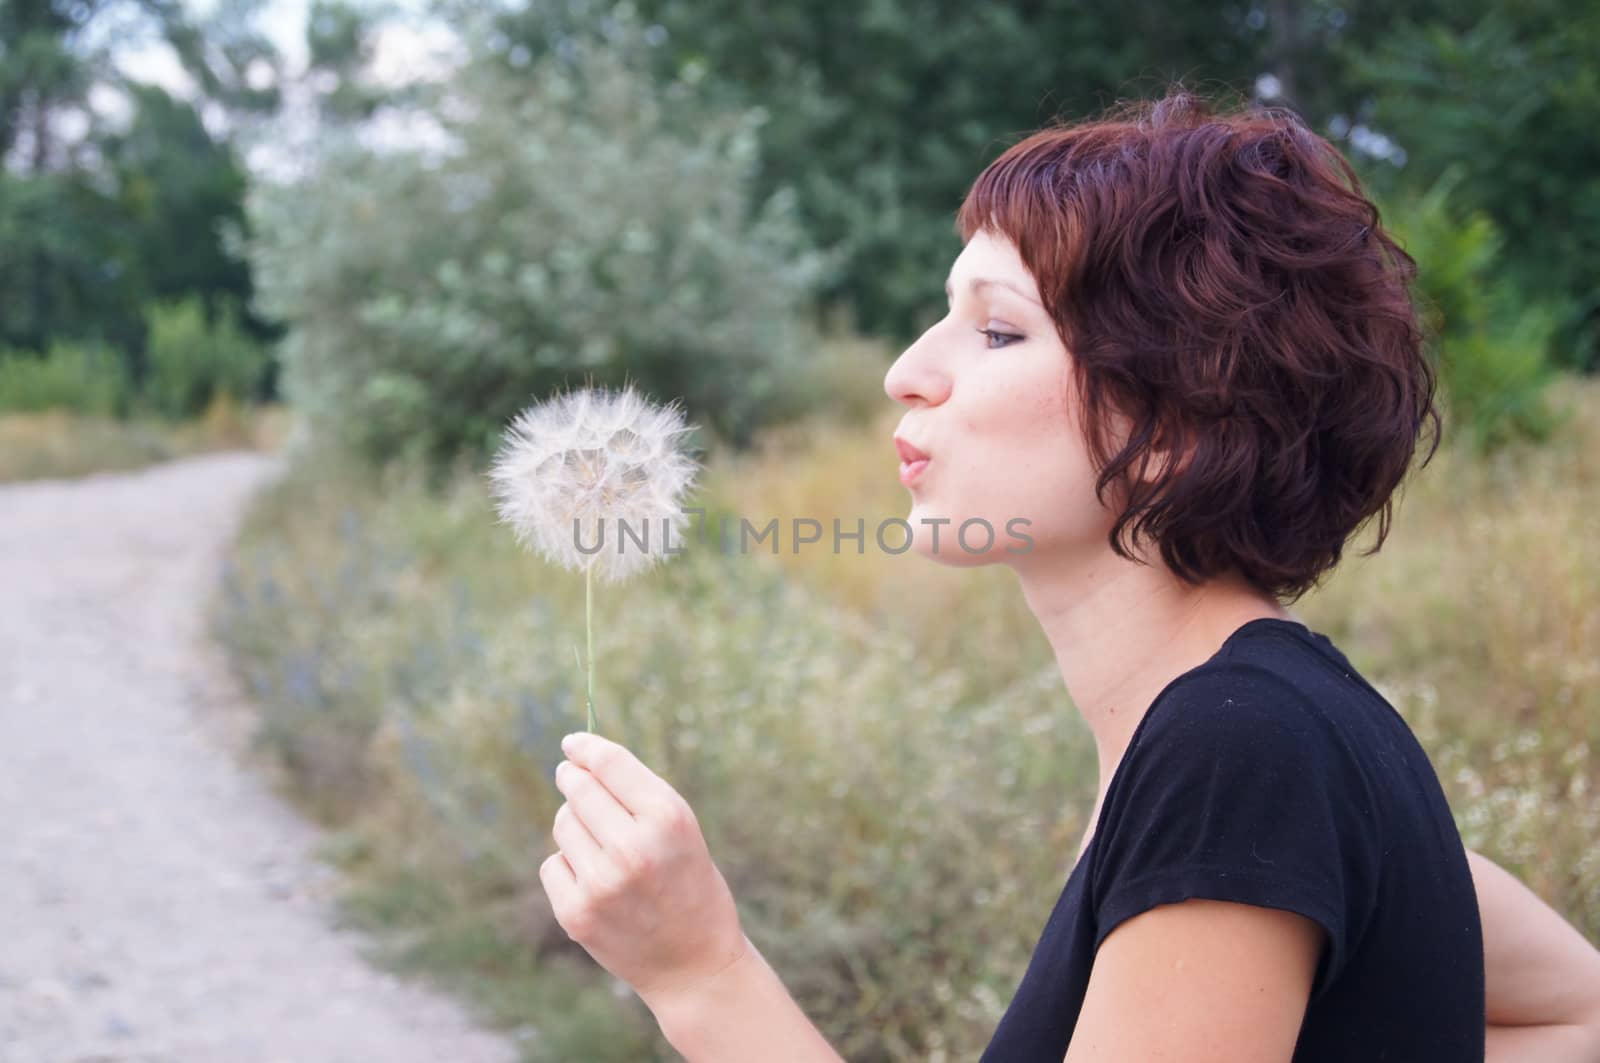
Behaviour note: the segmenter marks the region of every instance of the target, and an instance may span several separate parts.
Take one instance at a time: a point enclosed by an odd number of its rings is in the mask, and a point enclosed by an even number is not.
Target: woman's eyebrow
[[[1042,309],[1042,304],[1035,298],[1011,282],[1001,279],[980,277],[972,279],[969,285],[969,290],[975,293],[986,287],[993,286],[1003,287],[1017,294]],[[948,299],[953,299],[950,281],[947,277],[944,288]]]

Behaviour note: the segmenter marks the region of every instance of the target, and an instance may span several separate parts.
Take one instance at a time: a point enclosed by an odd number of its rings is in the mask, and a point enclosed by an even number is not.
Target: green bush
[[[1463,212],[1453,206],[1451,195],[1463,172],[1452,167],[1425,194],[1395,209],[1385,209],[1386,224],[1419,265],[1416,294],[1440,374],[1440,384],[1447,410],[1446,434],[1463,435],[1476,448],[1483,451],[1518,438],[1545,440],[1560,421],[1547,402],[1547,386],[1556,372],[1549,351],[1568,307],[1558,302],[1531,303],[1501,274],[1504,238],[1489,216],[1480,211]]]
[[[124,412],[128,387],[123,364],[114,353],[103,346],[57,341],[41,356],[25,351],[0,351],[0,412],[37,412],[54,409],[106,416]]]
[[[521,406],[564,385],[633,383],[658,398],[682,398],[693,418],[728,439],[746,442],[757,426],[802,410],[820,388],[806,362],[816,348],[805,310],[825,259],[805,246],[791,196],[781,191],[754,210],[747,201],[762,114],[707,111],[686,84],[656,87],[628,60],[624,44],[574,40],[564,61],[542,61],[513,76],[498,62],[470,62],[422,115],[440,126],[450,150],[380,152],[350,144],[330,146],[305,179],[289,187],[258,186],[250,200],[252,260],[263,310],[288,325],[280,384],[289,402],[305,415],[310,431],[376,460],[416,454],[442,465],[464,454],[483,455]]]
[[[1546,353],[1558,329],[1561,312],[1548,302],[1493,312],[1486,317],[1487,325],[1451,340],[1445,351],[1445,391],[1455,428],[1476,450],[1485,451],[1519,439],[1548,440],[1562,417],[1549,403],[1548,386],[1557,374]]]
[[[152,413],[176,420],[199,417],[215,399],[225,395],[242,403],[258,398],[269,366],[269,351],[240,330],[237,311],[230,307],[221,311],[214,322],[207,321],[197,299],[153,306],[145,311],[148,328],[145,373],[135,388],[122,357],[105,345],[56,341],[43,356],[24,351],[0,351],[0,411],[35,412],[54,409],[99,416],[126,416],[137,413]]]
[[[236,309],[225,304],[214,321],[208,322],[199,300],[192,298],[151,307],[147,313],[149,331],[146,374],[142,390],[143,401],[155,412],[174,419],[197,417],[216,397],[225,394],[240,402],[257,399],[270,361],[267,349],[241,330]]]

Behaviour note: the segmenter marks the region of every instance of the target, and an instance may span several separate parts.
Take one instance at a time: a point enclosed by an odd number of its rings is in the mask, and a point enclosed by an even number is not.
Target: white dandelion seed
[[[519,542],[555,564],[585,574],[588,651],[589,729],[594,730],[593,693],[594,677],[592,602],[594,580],[614,584],[649,568],[668,555],[668,544],[678,544],[688,517],[682,503],[700,465],[679,448],[679,437],[690,430],[677,404],[654,405],[630,387],[616,390],[586,388],[557,396],[524,409],[512,422],[488,475],[501,521],[512,526]]]

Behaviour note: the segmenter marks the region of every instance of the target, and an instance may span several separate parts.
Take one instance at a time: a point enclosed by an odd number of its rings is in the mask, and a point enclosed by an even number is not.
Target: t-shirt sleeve
[[[1151,708],[1112,779],[1091,898],[1097,923],[1095,947],[1122,922],[1150,908],[1197,897],[1289,910],[1308,917],[1326,930],[1329,944],[1317,968],[1313,997],[1339,972],[1365,922],[1379,847],[1370,797],[1334,723],[1277,675],[1255,666],[1225,663],[1179,678]]]

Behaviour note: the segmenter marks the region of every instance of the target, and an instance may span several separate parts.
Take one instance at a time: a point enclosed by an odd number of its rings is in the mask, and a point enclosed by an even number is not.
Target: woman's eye
[[[991,342],[987,349],[998,349],[1009,346],[1011,342],[1020,341],[1023,337],[1019,335],[1001,332],[990,329],[978,329],[977,332],[988,337]],[[993,341],[1006,341],[999,343],[997,347]]]

